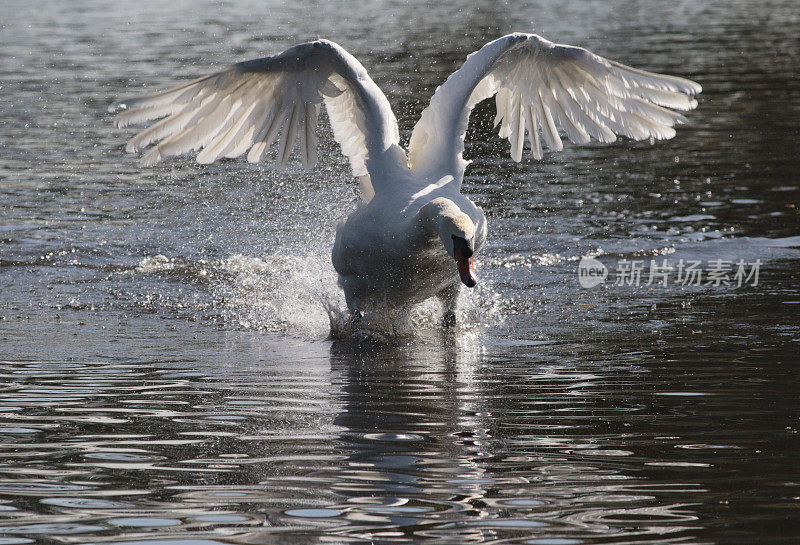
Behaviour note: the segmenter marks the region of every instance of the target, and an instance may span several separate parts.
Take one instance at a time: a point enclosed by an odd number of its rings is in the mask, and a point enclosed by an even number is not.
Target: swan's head
[[[458,273],[463,284],[471,288],[477,284],[477,277],[472,258],[475,250],[476,227],[470,216],[463,212],[452,200],[443,197],[439,197],[430,201],[420,209],[419,216],[423,228],[429,236],[435,236],[437,233],[448,255],[455,260]]]
[[[447,252],[455,261],[460,278],[463,284],[471,288],[477,284],[477,276],[472,259],[475,249],[475,237],[476,231],[475,226],[469,216],[458,210],[445,210],[440,216],[438,234]]]

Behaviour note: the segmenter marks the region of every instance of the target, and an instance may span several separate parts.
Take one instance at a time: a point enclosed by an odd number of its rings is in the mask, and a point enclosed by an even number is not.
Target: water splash
[[[320,254],[294,255],[277,253],[259,258],[237,254],[220,261],[219,268],[228,273],[228,278],[217,284],[214,296],[221,301],[224,319],[240,328],[274,331],[304,337],[324,337],[328,334],[329,320],[325,305],[329,302],[339,307],[342,299],[329,258]]]
[[[330,338],[395,343],[441,331],[443,310],[437,300],[432,299],[411,307],[395,307],[378,303],[357,316],[350,315],[328,255],[320,252],[301,255],[290,253],[275,253],[259,257],[237,254],[215,261],[172,258],[163,255],[149,256],[141,259],[133,272],[138,274],[176,276],[182,285],[198,283],[209,286],[211,302],[203,301],[202,310],[212,307],[223,322],[235,328],[276,332],[302,338]],[[462,290],[459,300],[456,332],[460,336],[468,335],[491,317],[493,322],[502,321],[504,304],[490,281],[485,281],[475,290]]]

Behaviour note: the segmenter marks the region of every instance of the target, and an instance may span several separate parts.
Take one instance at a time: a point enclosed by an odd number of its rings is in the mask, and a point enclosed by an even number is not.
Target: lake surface
[[[386,2],[278,3],[140,2],[124,9],[102,2],[10,2],[0,5],[0,432],[0,543],[435,543],[617,544],[626,543],[793,543],[800,534],[800,405],[798,401],[800,314],[800,133],[800,6],[795,2],[702,2],[470,3],[458,8]],[[203,168],[186,156],[146,169],[122,149],[134,130],[115,130],[105,107],[118,98],[156,89],[319,36],[336,40],[362,61],[395,107],[404,144],[434,88],[482,43],[513,30],[532,31],[641,68],[689,77],[705,87],[698,108],[671,142],[578,146],[516,165],[491,127],[494,104],[479,105],[468,136],[466,192],[487,212],[491,236],[477,262],[480,288],[465,294],[456,333],[440,332],[435,305],[418,309],[413,336],[382,345],[331,339],[326,304],[342,304],[329,256],[335,227],[357,204],[345,159],[325,137],[320,168],[310,172],[230,160]],[[699,261],[705,275],[716,261],[730,262],[729,284],[687,285],[676,277],[681,262]],[[578,262],[589,253],[610,271],[605,283],[587,290],[578,283]],[[650,261],[677,267],[666,286],[649,280]],[[637,259],[644,267],[639,283],[623,271]],[[740,260],[746,276],[734,279]]]

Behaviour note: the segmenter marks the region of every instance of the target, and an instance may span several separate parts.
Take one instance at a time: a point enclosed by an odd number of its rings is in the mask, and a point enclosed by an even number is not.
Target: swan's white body
[[[618,134],[638,140],[671,138],[676,134],[672,126],[685,122],[685,117],[667,108],[690,110],[701,87],[685,79],[640,71],[605,59],[580,48],[554,44],[536,35],[517,33],[492,41],[473,54],[436,92],[412,132],[408,154],[400,147],[397,122],[385,96],[370,78],[361,64],[337,44],[325,40],[294,46],[280,55],[244,62],[222,71],[164,92],[115,104],[112,109],[126,109],[116,117],[118,126],[167,117],[134,137],[125,148],[132,153],[158,141],[142,158],[148,166],[167,156],[198,150],[197,162],[210,163],[222,157],[237,157],[247,152],[248,161],[259,162],[275,139],[281,136],[276,159],[284,165],[298,141],[301,161],[309,167],[316,163],[316,123],[320,105],[325,102],[334,134],[360,183],[363,202],[337,230],[332,260],[352,312],[376,301],[402,307],[438,295],[452,313],[460,284],[475,285],[470,255],[482,247],[487,233],[485,215],[460,190],[466,164],[462,157],[469,114],[476,103],[495,95],[500,135],[510,140],[512,159],[520,162],[527,130],[533,157],[542,158],[542,140],[551,150],[563,149],[559,128],[575,143],[587,143],[592,137],[602,142],[613,142]]]
[[[421,302],[433,296],[439,296],[449,311],[453,311],[458,290],[459,279],[454,262],[439,235],[436,212],[440,210],[456,215],[465,213],[474,229],[473,238],[474,251],[479,251],[486,239],[486,221],[483,211],[459,192],[460,184],[451,175],[434,182],[411,178],[391,190],[377,193],[369,202],[358,207],[338,229],[333,251],[333,262],[351,310],[360,310],[376,302],[398,307]],[[419,213],[427,205],[432,213]]]

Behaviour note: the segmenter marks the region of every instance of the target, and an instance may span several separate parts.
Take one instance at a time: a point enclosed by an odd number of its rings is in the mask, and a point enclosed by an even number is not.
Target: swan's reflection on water
[[[550,407],[520,429],[507,422],[503,412],[521,414],[525,408],[513,403],[521,401],[502,375],[493,373],[479,350],[461,350],[455,337],[445,335],[439,342],[405,347],[376,347],[354,350],[352,344],[337,342],[330,348],[333,380],[341,384],[340,410],[332,422],[343,431],[338,435],[339,447],[346,456],[333,471],[323,470],[312,476],[328,484],[330,493],[341,498],[321,508],[287,510],[289,516],[314,521],[322,540],[398,540],[424,536],[450,542],[483,542],[496,539],[581,539],[598,535],[661,537],[689,530],[695,517],[685,505],[653,501],[664,490],[631,473],[603,463],[578,462],[584,456],[571,454],[593,449],[596,461],[615,457],[621,453],[601,448],[588,437],[549,437],[553,429],[570,427],[552,424],[554,417],[548,410],[564,413],[566,409]],[[550,382],[567,381],[577,388],[598,377],[574,372],[560,378],[558,371],[533,367],[527,372],[548,377]],[[546,406],[550,404],[533,392],[528,401]],[[543,433],[530,432],[538,427]]]
[[[443,334],[440,342],[404,348],[376,347],[367,352],[352,351],[352,347],[339,343],[332,345],[332,368],[345,377],[343,409],[334,422],[347,430],[340,438],[352,453],[331,488],[347,498],[340,506],[351,525],[333,532],[340,535],[385,537],[434,532],[438,526],[456,517],[485,518],[487,513],[482,502],[488,481],[479,459],[488,455],[485,449],[488,436],[486,414],[482,413],[478,398],[481,394],[473,372],[479,359],[477,350],[460,351],[455,336]],[[456,533],[463,539],[482,539],[482,531],[463,528]]]

